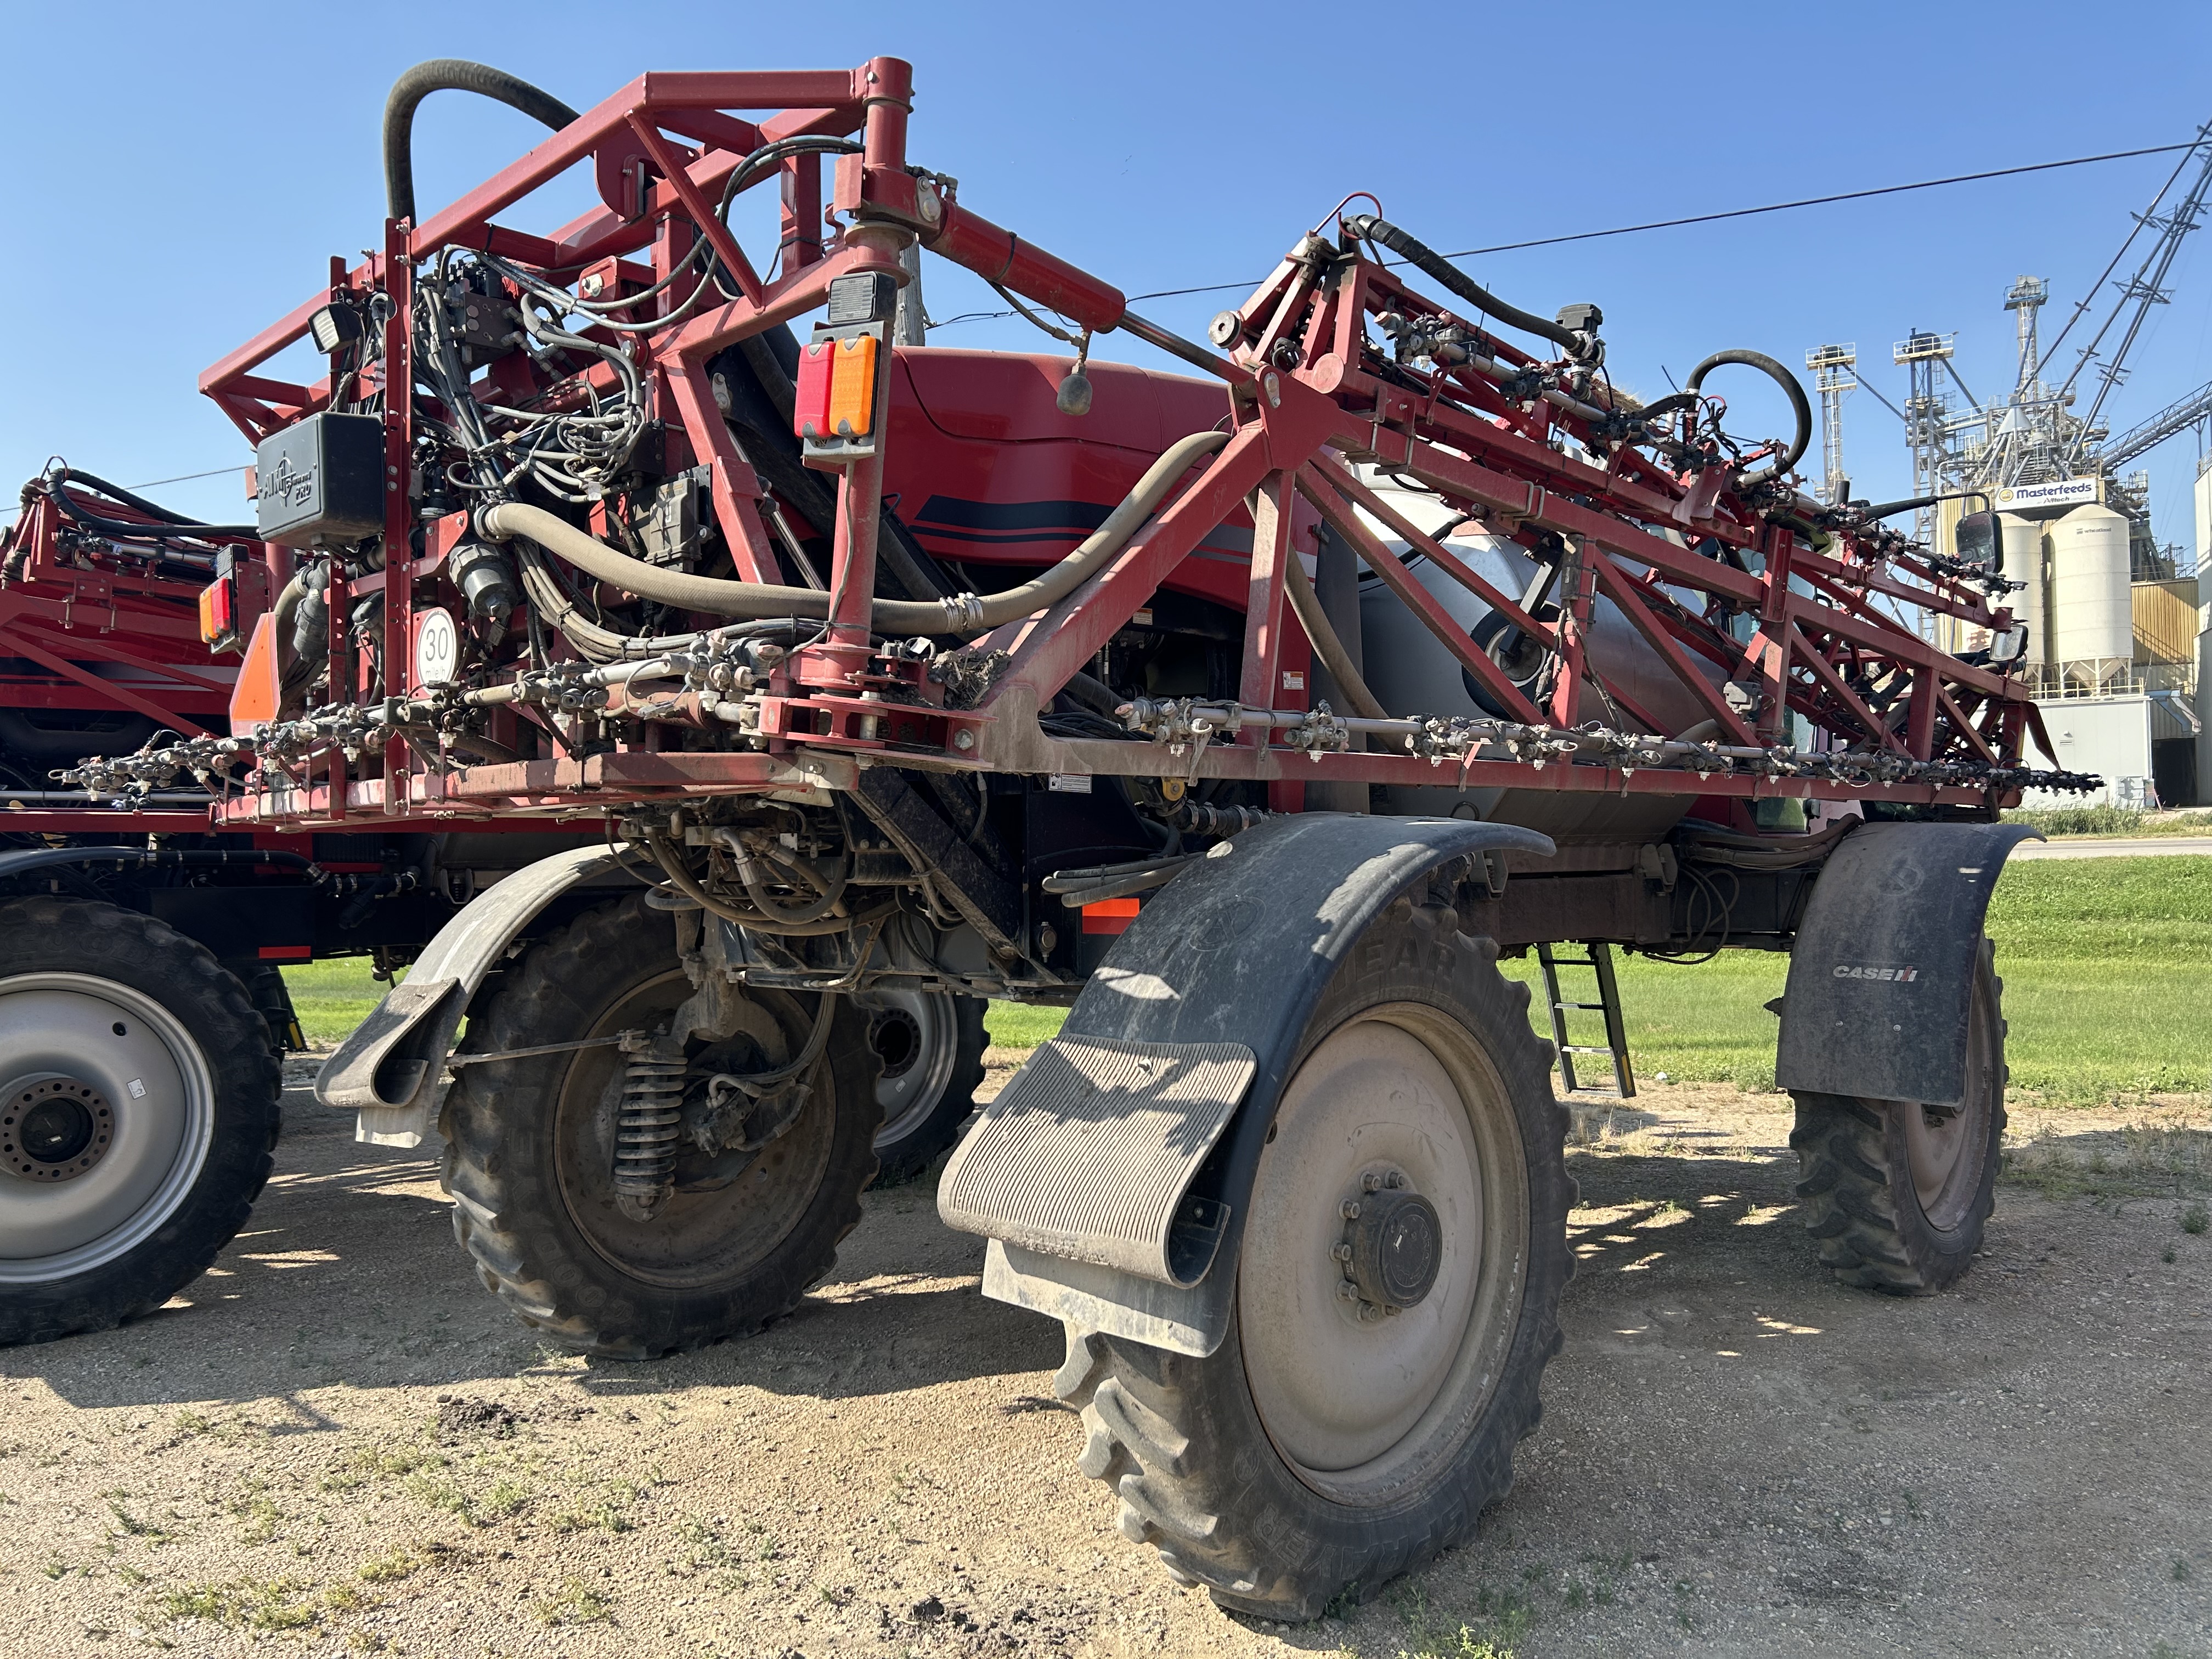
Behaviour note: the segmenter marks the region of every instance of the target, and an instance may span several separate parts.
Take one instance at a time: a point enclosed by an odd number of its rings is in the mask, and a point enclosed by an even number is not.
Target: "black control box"
[[[263,441],[256,450],[257,524],[262,540],[299,549],[347,546],[380,533],[384,527],[385,473],[383,422],[376,416],[325,412],[313,415]]]

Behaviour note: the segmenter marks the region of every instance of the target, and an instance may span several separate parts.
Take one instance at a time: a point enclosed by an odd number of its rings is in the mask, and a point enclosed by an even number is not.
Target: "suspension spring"
[[[623,1047],[628,1057],[617,1125],[613,1181],[618,1207],[635,1219],[647,1219],[670,1194],[676,1161],[686,1064],[680,1044],[639,1033],[624,1035]]]

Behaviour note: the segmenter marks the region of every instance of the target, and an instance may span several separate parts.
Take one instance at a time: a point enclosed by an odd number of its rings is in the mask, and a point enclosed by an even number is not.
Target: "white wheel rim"
[[[1418,1477],[1470,1430],[1497,1381],[1516,1324],[1525,1263],[1526,1174],[1503,1084],[1468,1035],[1441,1011],[1408,1003],[1371,1010],[1331,1033],[1303,1063],[1286,1089],[1257,1173],[1238,1268],[1239,1332],[1252,1398],[1273,1443],[1302,1480],[1348,1499]],[[1346,1237],[1342,1204],[1359,1200],[1367,1176],[1397,1174],[1435,1209],[1441,1231],[1434,1284],[1418,1304],[1382,1317],[1340,1293],[1346,1269],[1332,1252]]]
[[[137,1249],[171,1218],[187,1196],[205,1163],[212,1139],[215,1091],[211,1073],[196,1042],[169,1011],[133,988],[94,975],[50,972],[0,979],[0,1114],[41,1078],[80,1079],[112,1108],[112,1141],[98,1162],[72,1179],[52,1183],[0,1171],[0,1283],[40,1284],[99,1267]]]
[[[889,1015],[903,1026],[909,1021],[914,1049],[908,1064],[879,1078],[875,1092],[883,1114],[874,1145],[890,1146],[920,1127],[942,1100],[957,1060],[958,1027],[956,1005],[951,994],[890,990],[868,996],[863,1002],[875,1018]]]

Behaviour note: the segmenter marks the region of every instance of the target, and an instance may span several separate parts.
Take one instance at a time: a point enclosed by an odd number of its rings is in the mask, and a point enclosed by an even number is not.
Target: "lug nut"
[[[1356,1201],[1348,1200],[1343,1202],[1340,1206],[1340,1214],[1343,1219],[1356,1220],[1361,1213],[1359,1204]]]
[[[1331,1255],[1334,1259],[1340,1262],[1348,1262],[1352,1259],[1353,1253],[1352,1246],[1348,1243],[1340,1243],[1332,1249]]]
[[[1383,1184],[1382,1176],[1374,1172],[1368,1172],[1362,1176],[1363,1191],[1372,1193],[1380,1189]]]

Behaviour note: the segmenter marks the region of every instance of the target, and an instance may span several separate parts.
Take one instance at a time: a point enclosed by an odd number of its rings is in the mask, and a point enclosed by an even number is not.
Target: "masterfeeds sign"
[[[2101,496],[2101,478],[2092,477],[2003,487],[1993,493],[1997,511],[2017,514],[2039,508],[2074,507],[2100,502]]]
[[[1917,976],[1917,967],[1910,965],[1899,967],[1838,964],[1832,970],[1832,976],[1840,979],[1848,979],[1903,982],[1915,981]]]

